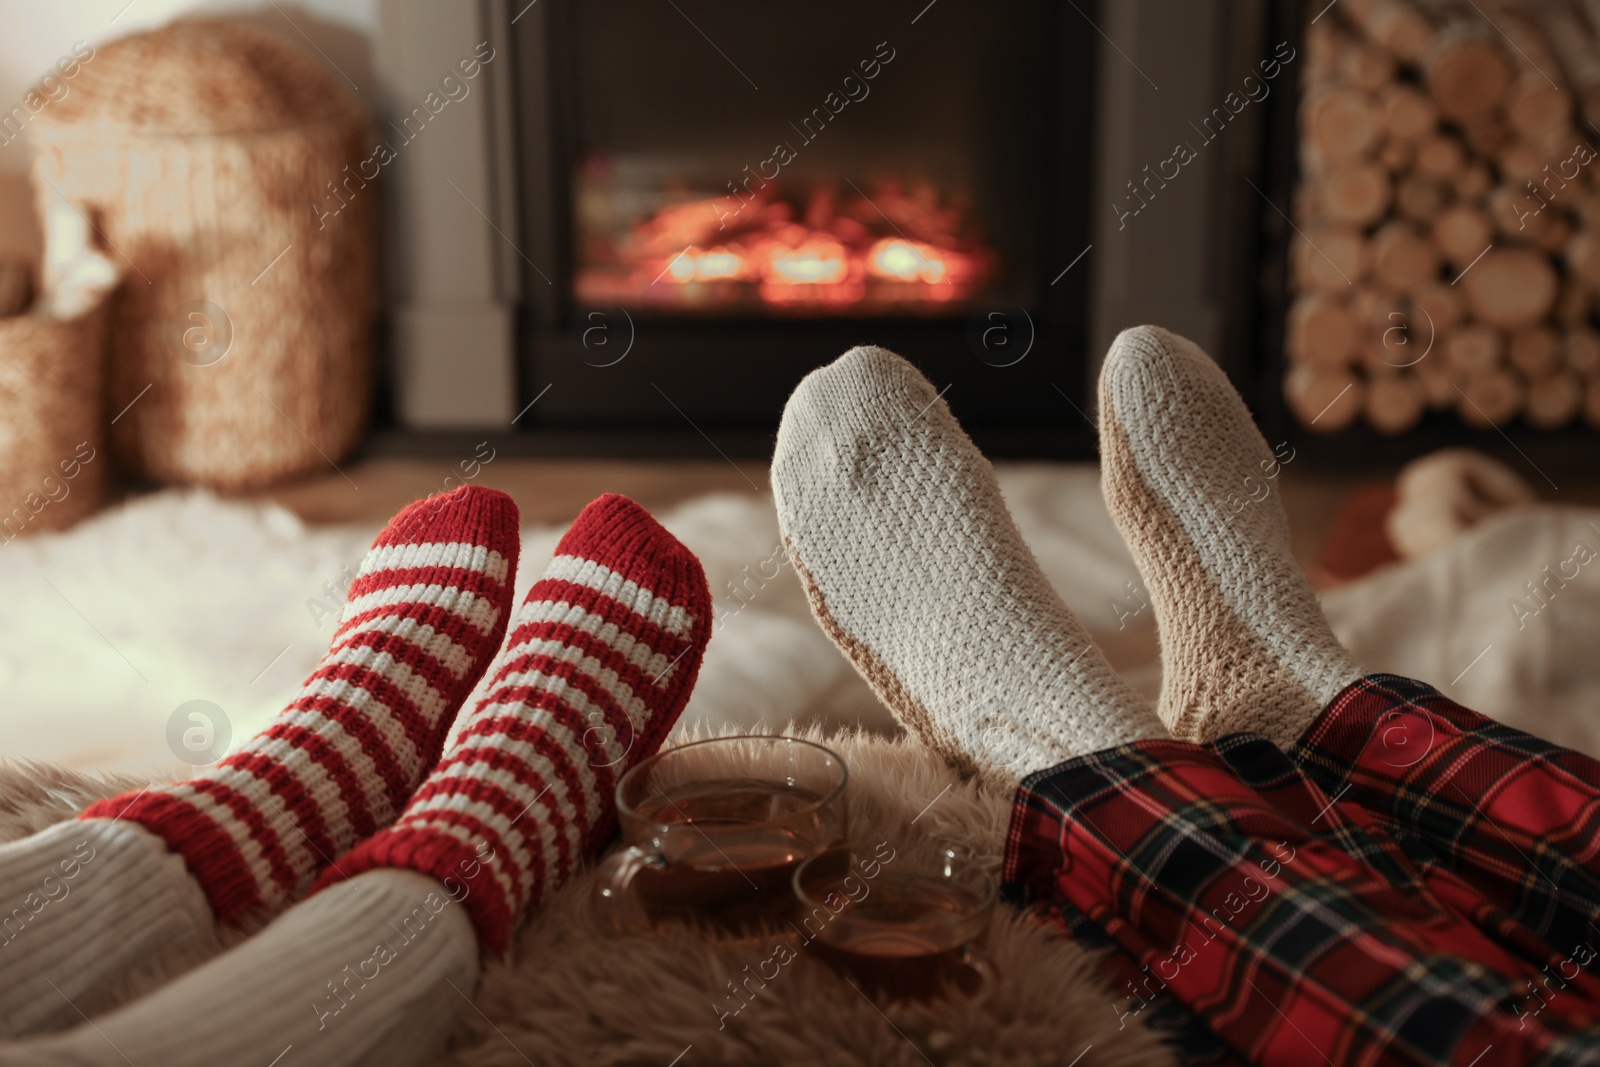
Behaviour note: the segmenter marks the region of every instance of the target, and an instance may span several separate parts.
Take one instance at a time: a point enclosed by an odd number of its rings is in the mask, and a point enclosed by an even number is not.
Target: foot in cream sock
[[[1238,731],[1252,731],[1288,748],[1337,693],[1363,673],[1334,636],[1307,581],[1291,555],[1288,524],[1273,483],[1285,457],[1274,455],[1220,367],[1192,342],[1158,328],[1142,327],[1123,332],[1113,343],[1102,370],[1099,395],[1103,493],[1111,513],[1133,554],[1155,604],[1163,662],[1163,685],[1158,711],[1175,736],[1204,742]]]
[[[902,722],[958,769],[1013,786],[1026,774],[1080,754],[1143,738],[1167,736],[1153,712],[1116,675],[1048,583],[1006,509],[991,467],[964,433],[933,386],[907,361],[881,348],[861,347],[805,377],[787,403],[777,439],[772,478],[781,530],[818,622]]]

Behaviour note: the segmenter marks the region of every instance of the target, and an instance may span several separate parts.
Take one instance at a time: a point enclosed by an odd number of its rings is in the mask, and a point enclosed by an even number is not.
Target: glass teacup
[[[996,976],[988,957],[978,946],[989,925],[997,894],[997,880],[979,862],[953,848],[924,846],[897,849],[885,841],[876,846],[835,847],[820,852],[795,868],[793,889],[801,911],[795,927],[805,946],[846,974],[865,994],[878,999],[929,999],[955,991],[976,999],[988,996]]]
[[[768,736],[712,739],[665,750],[629,770],[617,784],[617,806],[624,848],[606,859],[597,892],[602,922],[614,931],[642,931],[668,921],[688,922],[731,933],[750,934],[777,927],[794,914],[793,873],[804,860],[845,839],[846,823],[843,793],[848,774],[840,757],[825,747],[793,738]]]

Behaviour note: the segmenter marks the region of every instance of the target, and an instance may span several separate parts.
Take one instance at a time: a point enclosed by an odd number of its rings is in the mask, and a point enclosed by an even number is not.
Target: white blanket
[[[188,701],[208,700],[222,709],[235,742],[261,729],[316,664],[337,621],[346,571],[353,574],[376,528],[309,528],[281,507],[226,502],[208,494],[171,491],[144,496],[63,533],[0,544],[0,756],[50,760],[71,768],[157,775],[183,772],[168,737],[175,712]],[[1335,629],[1367,667],[1418,676],[1472,707],[1572,747],[1600,755],[1600,648],[1600,566],[1574,562],[1578,542],[1600,551],[1600,513],[1535,508],[1496,519],[1434,558],[1385,570],[1325,598]],[[718,495],[691,501],[661,517],[704,561],[720,616],[698,686],[680,729],[854,723],[890,733],[893,721],[811,620],[793,571],[784,561],[770,497]],[[1153,610],[1100,499],[1096,469],[1087,465],[1002,466],[1005,496],[1052,582],[1135,687],[1152,696],[1160,688]],[[562,529],[525,529],[518,595],[543,569]],[[1543,580],[1551,567],[1546,606],[1528,596],[1523,583]],[[1520,594],[1526,608],[1515,614],[1506,602]]]
[[[1323,603],[1337,633],[1366,668],[1403,674],[1426,681],[1457,701],[1525,731],[1594,756],[1600,756],[1600,510],[1543,506],[1506,512],[1476,527],[1436,555],[1378,572],[1327,595]]]

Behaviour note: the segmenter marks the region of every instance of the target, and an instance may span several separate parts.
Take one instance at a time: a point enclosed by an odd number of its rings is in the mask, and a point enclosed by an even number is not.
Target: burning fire
[[[807,234],[801,244],[794,248],[772,247],[771,243],[764,244],[765,258],[764,280],[771,285],[836,285],[848,279],[851,264],[849,252],[842,243],[825,234]]]
[[[746,204],[736,225],[720,229],[726,205],[719,199],[700,199],[673,204],[623,230],[620,236],[586,233],[576,292],[580,301],[708,310],[742,306],[858,313],[928,309],[975,296],[987,282],[994,256],[987,248],[959,236],[965,224],[960,210],[943,204],[929,187],[906,193],[893,185],[877,188],[871,197],[853,193],[841,203],[833,189],[813,191],[801,213],[792,202],[769,195]]]

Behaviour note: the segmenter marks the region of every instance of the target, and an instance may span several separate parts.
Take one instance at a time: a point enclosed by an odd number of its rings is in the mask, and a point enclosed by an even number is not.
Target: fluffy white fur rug
[[[438,1067],[520,1067],[524,1065],[733,1065],[762,1064],[897,1065],[1069,1065],[1092,1045],[1093,1063],[1105,1067],[1169,1067],[1177,1059],[1137,1018],[1125,1023],[1118,1014],[1127,1004],[1098,973],[1096,957],[1010,910],[998,909],[986,943],[1000,979],[987,1001],[874,1006],[804,948],[739,1011],[726,986],[772,955],[772,946],[747,943],[722,945],[682,931],[666,936],[611,937],[599,932],[590,916],[594,877],[586,874],[557,895],[521,935],[510,963],[490,965],[474,998],[476,1010],[462,1003],[428,1006],[458,1012],[456,1029]],[[892,842],[897,849],[941,842],[972,850],[997,868],[1009,811],[1009,798],[964,782],[913,742],[850,731],[829,737],[816,727],[801,734],[840,751],[852,773],[847,800],[853,839]],[[69,816],[92,800],[138,782],[126,777],[103,779],[38,766],[0,765],[0,841],[14,839]],[[147,974],[127,983],[120,996],[130,998],[167,976]]]

